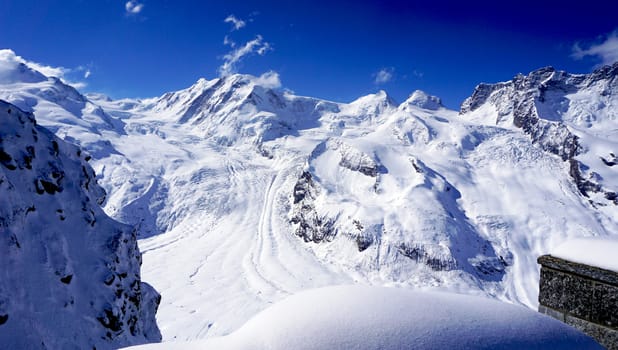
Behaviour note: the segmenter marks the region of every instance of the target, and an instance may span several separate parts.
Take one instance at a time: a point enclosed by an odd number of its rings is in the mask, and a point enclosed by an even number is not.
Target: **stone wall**
[[[539,312],[549,315],[577,328],[596,339],[602,345],[611,350],[618,349],[618,273],[557,258],[550,255],[545,255],[538,258],[538,263],[541,264],[539,302]]]

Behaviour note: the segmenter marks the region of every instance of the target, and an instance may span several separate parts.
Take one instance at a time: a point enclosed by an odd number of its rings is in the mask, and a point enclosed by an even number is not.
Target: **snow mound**
[[[417,292],[405,289],[357,286],[335,286],[309,290],[289,297],[258,314],[235,332],[227,336],[194,343],[174,343],[140,346],[134,349],[376,349],[405,349],[409,348],[442,349],[602,349],[593,340],[574,329],[556,320],[522,307],[477,297],[435,292]]]
[[[618,252],[618,239],[608,238],[590,237],[592,238],[581,238],[569,240],[552,250],[551,255],[559,258],[608,270],[618,272],[618,261],[615,257],[616,252]]]

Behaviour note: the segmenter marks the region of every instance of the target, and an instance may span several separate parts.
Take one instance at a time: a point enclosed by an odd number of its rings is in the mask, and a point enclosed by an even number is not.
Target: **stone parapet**
[[[593,337],[602,345],[610,349],[618,349],[618,273],[611,271],[554,257],[550,255],[545,255],[538,258],[538,262],[541,266],[539,300],[539,312],[549,315],[575,327]]]

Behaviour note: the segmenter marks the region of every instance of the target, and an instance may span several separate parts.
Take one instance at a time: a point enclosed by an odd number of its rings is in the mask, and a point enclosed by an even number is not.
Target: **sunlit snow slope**
[[[143,274],[163,296],[158,319],[164,339],[188,340],[230,333],[260,310],[292,293],[309,288],[344,283],[408,286],[423,289],[434,288],[487,296],[535,307],[538,284],[537,257],[570,237],[615,235],[618,231],[618,207],[610,194],[616,191],[616,136],[616,65],[589,75],[572,75],[545,69],[495,85],[480,85],[459,113],[442,107],[438,98],[417,91],[399,105],[383,91],[346,104],[293,95],[264,85],[261,77],[237,75],[211,80],[201,79],[189,88],[147,100],[111,100],[101,95],[88,95],[80,108],[62,108],[69,86],[44,94],[55,81],[22,82],[0,85],[0,96],[36,111],[41,123],[78,140],[91,154],[100,182],[110,194],[104,209],[115,218],[138,227],[144,259]],[[91,128],[100,133],[95,137],[85,131]],[[91,106],[103,112],[91,116]]]

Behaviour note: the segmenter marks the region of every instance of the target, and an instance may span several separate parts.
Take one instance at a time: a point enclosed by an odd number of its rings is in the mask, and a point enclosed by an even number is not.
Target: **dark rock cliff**
[[[59,139],[46,129],[37,125],[33,115],[23,112],[13,105],[0,100],[0,343],[7,348],[75,349],[112,348],[160,340],[161,336],[155,322],[155,314],[160,298],[157,292],[140,279],[141,254],[138,249],[135,230],[108,217],[99,206],[105,199],[105,192],[97,183],[94,171],[87,162],[89,158],[76,147]]]

